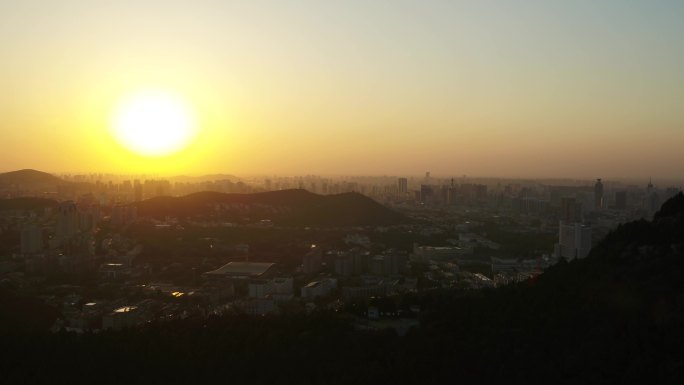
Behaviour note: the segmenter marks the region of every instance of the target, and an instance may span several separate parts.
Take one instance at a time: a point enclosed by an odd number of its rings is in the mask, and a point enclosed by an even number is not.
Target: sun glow
[[[189,103],[179,96],[170,92],[158,90],[147,90],[135,93],[123,99],[115,109],[110,127],[114,138],[123,146],[134,153],[145,156],[154,157],[167,156],[182,150],[190,144],[197,134],[198,126],[194,113]]]

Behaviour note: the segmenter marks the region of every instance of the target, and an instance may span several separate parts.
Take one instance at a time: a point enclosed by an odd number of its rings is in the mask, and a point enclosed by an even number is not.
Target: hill
[[[426,299],[427,312],[424,316],[422,328],[439,347],[448,351],[454,356],[466,357],[471,364],[465,378],[481,378],[485,382],[499,382],[507,378],[505,372],[513,375],[507,379],[519,382],[534,377],[557,383],[681,383],[684,372],[684,214],[684,197],[681,193],[664,204],[652,221],[641,220],[621,225],[600,241],[587,258],[560,263],[548,269],[535,280],[486,292],[465,294],[437,293]]]
[[[396,223],[405,220],[402,215],[358,193],[349,193],[326,196],[316,194],[303,190],[283,190],[251,194],[230,194],[214,192],[202,192],[180,197],[157,197],[136,203],[139,215],[157,218],[163,218],[167,216],[183,218],[195,216],[210,216],[237,221],[244,217],[253,221],[270,218],[276,224],[296,226],[342,226],[365,225],[382,225]]]
[[[31,169],[24,169],[21,170],[3,173],[0,173],[0,187],[16,186],[24,189],[47,188],[53,188],[61,184],[69,183],[51,174]]]

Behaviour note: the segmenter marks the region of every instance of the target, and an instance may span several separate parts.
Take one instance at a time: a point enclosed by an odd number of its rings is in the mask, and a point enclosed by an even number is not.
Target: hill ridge
[[[0,185],[16,185],[30,187],[35,187],[49,185],[54,185],[70,183],[52,174],[34,169],[22,169],[3,173],[0,173]]]
[[[345,193],[333,195],[320,195],[301,189],[290,189],[246,194],[205,191],[178,197],[157,197],[132,204],[138,208],[139,215],[160,218],[167,216],[185,218],[198,215],[223,217],[223,219],[234,220],[247,216],[253,220],[264,219],[271,219],[277,224],[292,226],[342,226],[390,224],[405,221],[404,216],[359,193]],[[243,205],[240,209],[220,206]]]

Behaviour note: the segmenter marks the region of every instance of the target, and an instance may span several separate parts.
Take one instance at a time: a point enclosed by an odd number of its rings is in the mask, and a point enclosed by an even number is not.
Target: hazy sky
[[[139,1],[18,1],[0,0],[0,170],[35,168],[48,171],[84,171],[202,173],[206,172],[275,173],[416,174],[429,170],[436,175],[621,177],[626,176],[682,176],[684,153],[684,1],[577,0],[569,1],[369,1]],[[187,151],[166,158],[148,159],[129,153],[112,139],[108,127],[114,106],[123,95],[145,87],[164,88],[183,95],[196,111],[202,131]]]

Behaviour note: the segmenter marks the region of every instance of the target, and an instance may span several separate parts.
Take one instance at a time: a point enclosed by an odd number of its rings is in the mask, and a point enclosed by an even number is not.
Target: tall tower
[[[602,185],[601,178],[598,178],[596,183],[594,187],[595,207],[596,209],[600,209],[604,208],[603,183]]]

